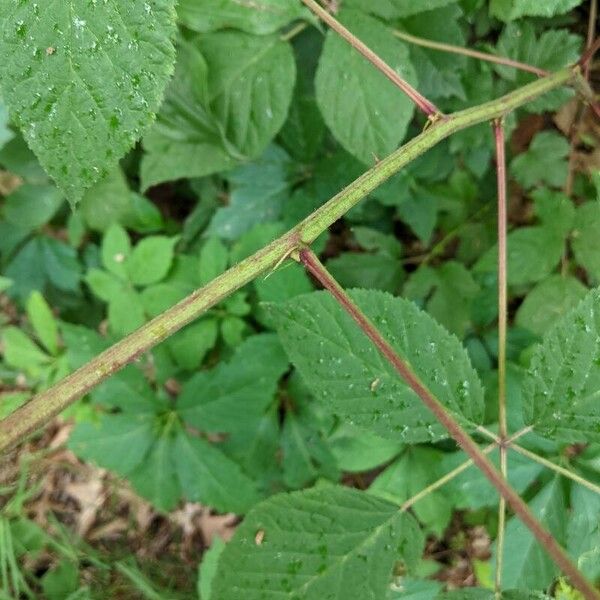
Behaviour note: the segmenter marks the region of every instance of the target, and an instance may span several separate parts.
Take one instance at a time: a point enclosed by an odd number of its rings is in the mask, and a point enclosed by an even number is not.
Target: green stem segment
[[[165,312],[134,332],[52,387],[41,393],[0,423],[0,452],[4,452],[29,434],[38,429],[103,381],[177,331],[225,298],[260,275],[277,266],[302,244],[309,244],[367,195],[407,164],[455,132],[501,116],[553,89],[573,82],[576,72],[570,67],[523,87],[499,99],[454,114],[433,124],[420,134],[372,168],[318,209],[293,229],[261,250],[230,269]]]
[[[411,388],[497,490],[550,555],[565,574],[570,578],[572,583],[583,595],[586,600],[600,600],[600,595],[593,586],[579,571],[563,549],[535,517],[527,505],[468,434],[425,385],[409,365],[401,358],[373,324],[329,273],[311,249],[305,247],[299,252],[301,262],[306,268],[336,300],[355,322],[402,378]]]
[[[508,302],[507,287],[507,203],[505,140],[503,118],[495,120],[493,124],[496,154],[497,190],[498,283],[498,411],[500,440],[505,441],[508,435],[507,424],[506,395],[506,351],[508,318],[507,309]],[[495,585],[496,599],[501,597],[504,546],[506,517],[506,500],[502,496],[499,501],[498,516],[498,532],[496,548],[496,562]],[[500,470],[505,481],[508,475],[507,454],[507,447],[503,443],[500,447]]]

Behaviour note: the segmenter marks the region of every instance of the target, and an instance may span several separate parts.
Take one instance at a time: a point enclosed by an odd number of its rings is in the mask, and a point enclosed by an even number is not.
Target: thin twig
[[[513,68],[534,74],[540,77],[548,76],[548,71],[535,66],[508,58],[463,47],[421,38],[395,29],[392,33],[397,37],[412,44],[431,49],[465,56]]]
[[[441,117],[443,114],[431,101],[426,98],[407,82],[391,67],[365,44],[355,36],[334,17],[314,0],[301,0],[305,5],[332,29],[345,40],[409,97],[414,104],[429,118],[432,119]]]
[[[600,495],[600,486],[597,485],[569,470],[556,464],[551,461],[532,452],[516,444],[510,444],[510,448],[553,471],[575,482]]]
[[[568,555],[558,543],[552,534],[546,530],[533,514],[527,505],[510,485],[473,440],[424,384],[408,363],[401,358],[374,325],[351,299],[309,248],[303,248],[299,254],[300,260],[311,274],[328,290],[340,305],[344,309],[397,372],[430,410],[451,436],[462,448],[486,477],[506,500],[516,514],[529,529],[561,569],[571,580],[573,584],[583,595],[586,600],[600,600],[600,594],[575,566]]]
[[[460,465],[404,502],[401,506],[401,511],[406,511],[419,501],[451,481],[475,463],[472,459],[469,459]],[[493,450],[498,447],[498,443],[492,443],[482,450],[483,454],[487,455]]]
[[[498,268],[498,412],[500,439],[503,443],[507,439],[506,381],[506,349],[508,316],[507,315],[507,205],[505,141],[503,119],[498,119],[493,122],[496,156],[497,188],[497,207]],[[501,596],[504,545],[506,518],[506,501],[502,496],[499,501],[498,516],[498,530],[496,551],[495,596],[499,600]],[[508,473],[506,446],[502,444],[500,448],[500,469],[502,476],[506,481]]]

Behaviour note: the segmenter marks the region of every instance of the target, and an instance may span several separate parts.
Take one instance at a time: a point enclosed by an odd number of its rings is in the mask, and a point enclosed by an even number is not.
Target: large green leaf
[[[52,0],[42,4],[1,0],[0,5],[0,53],[3,57],[0,72],[3,94],[13,119],[45,168],[72,202],[79,200],[85,190],[108,173],[153,120],[172,70],[175,52],[170,39],[174,32],[175,17],[173,0],[115,0],[100,2],[84,0]]]
[[[358,598],[362,600],[380,600],[385,597],[396,561],[404,560],[410,568],[419,559],[422,548],[422,536],[413,518],[399,511],[396,506],[355,490],[338,487],[324,487],[305,491],[274,496],[250,512],[221,556],[211,595],[212,600],[230,600],[235,597],[250,600],[278,600],[284,598],[339,600]]]
[[[317,100],[326,123],[343,147],[368,165],[392,152],[403,139],[414,110],[411,101],[334,31],[330,31],[327,35],[316,78],[316,88]],[[417,77],[409,60],[407,47],[392,35],[392,31],[375,19],[354,10],[344,10],[338,16],[341,22],[397,71],[400,76],[411,83],[415,83]]]
[[[503,586],[508,588],[531,589],[544,589],[549,586],[557,572],[557,567],[529,530],[518,517],[513,517],[507,524],[504,551],[504,561],[502,577]],[[565,536],[566,512],[562,482],[559,477],[555,477],[534,499],[530,504],[531,510],[540,521],[555,537],[561,543]]]
[[[327,292],[315,292],[272,307],[277,320],[280,338],[288,354],[312,392],[323,401],[327,409],[345,421],[371,430],[383,436],[415,443],[440,439],[448,434],[353,321]],[[371,290],[357,290],[350,293],[353,299],[438,399],[468,427],[480,422],[483,408],[483,390],[478,378],[458,340],[412,303],[385,293]]]
[[[600,441],[600,289],[597,288],[588,294],[584,300],[549,331],[534,354],[524,386],[523,406],[525,423],[533,426],[537,432],[547,437],[568,442],[581,442]]]
[[[254,0],[250,3],[237,0],[180,0],[177,9],[180,21],[189,28],[201,32],[208,32],[220,29],[233,28],[256,34],[264,34],[273,33],[291,21],[302,16],[306,11],[298,0]]]
[[[175,78],[169,89],[156,125],[143,140],[147,152],[141,164],[143,188],[165,181],[187,177],[199,177],[230,168],[242,161],[260,156],[286,120],[295,82],[295,63],[290,44],[283,41],[276,35],[258,37],[240,32],[226,31],[199,36],[182,45]]]

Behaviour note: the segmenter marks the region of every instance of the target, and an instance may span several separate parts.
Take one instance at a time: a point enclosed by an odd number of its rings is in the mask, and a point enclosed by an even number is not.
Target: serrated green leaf
[[[529,189],[540,183],[544,183],[556,187],[562,187],[567,177],[568,164],[567,159],[569,152],[569,142],[560,134],[550,131],[542,131],[536,135],[527,151],[514,158],[510,165],[510,171],[517,181],[525,188]]]
[[[532,589],[546,589],[552,581],[558,570],[554,563],[529,530],[517,517],[513,517],[508,522],[506,527],[502,579],[503,586],[507,588]],[[530,504],[530,510],[550,532],[560,544],[565,537],[566,511],[562,482],[559,477],[555,477],[551,482],[543,488]],[[530,567],[535,564],[535,568]]]
[[[175,468],[183,494],[188,500],[208,505],[221,512],[234,512],[240,514],[245,512],[260,499],[255,483],[243,472],[239,466],[213,445],[200,438],[190,436],[181,432],[177,437],[175,443]]]
[[[322,401],[327,411],[339,416],[343,421],[360,426],[383,436],[412,443],[429,441],[446,437],[447,433],[414,393],[380,354],[354,322],[327,292],[315,292],[272,307],[283,346],[313,394]],[[483,390],[464,349],[458,341],[426,314],[409,301],[372,290],[356,290],[350,293],[352,298],[439,400],[469,428],[480,422],[483,408]]]
[[[148,415],[125,414],[121,415],[103,415],[98,423],[81,422],[77,425],[69,437],[69,447],[81,458],[125,476],[141,464],[156,439],[156,435],[153,430],[153,417]]]
[[[588,273],[596,282],[600,282],[600,254],[597,248],[597,244],[600,237],[600,204],[597,202],[588,202],[577,208],[575,223],[575,227],[572,237],[572,246],[575,257],[577,261]]]
[[[315,82],[317,101],[326,123],[336,138],[346,150],[368,165],[392,152],[403,139],[414,111],[412,102],[334,31],[328,31]],[[409,60],[407,47],[392,35],[392,31],[378,21],[355,10],[343,10],[338,16],[339,20],[411,84],[415,83],[416,75]]]
[[[95,295],[106,302],[110,302],[112,298],[121,293],[124,289],[124,282],[109,272],[99,269],[92,269],[85,275],[85,281]]]
[[[200,283],[204,286],[226,270],[229,258],[229,251],[221,241],[215,237],[211,237],[204,245],[200,253],[199,260]]]
[[[8,111],[6,107],[0,99],[0,150],[11,140],[13,139],[14,135],[9,126],[9,116]]]
[[[206,355],[214,346],[217,340],[218,334],[218,325],[216,319],[210,318],[205,318],[189,325],[181,331],[177,333],[166,342],[177,364],[183,368],[192,371],[198,368]]]
[[[538,0],[491,0],[490,5],[490,13],[495,16],[505,21],[511,21],[526,16],[551,17],[557,15],[566,13],[570,10],[581,4],[584,0],[545,0],[541,2]]]
[[[429,11],[456,2],[456,0],[420,0],[416,2],[413,0],[378,0],[376,3],[371,0],[348,0],[343,4],[350,8],[355,8],[368,12],[385,19],[391,19],[405,17]]]
[[[516,23],[511,23],[505,27],[498,41],[497,52],[499,56],[509,56],[513,59],[536,66],[551,72],[576,62],[580,54],[582,43],[582,38],[564,29],[552,29],[542,32],[538,37],[534,25],[526,20]],[[573,94],[572,90],[560,89],[551,92],[526,104],[525,110],[536,113],[557,109],[569,99]],[[510,81],[515,85],[524,85],[534,80],[536,75],[500,65],[495,65],[495,70],[504,78]],[[538,2],[531,0],[542,7],[546,2]]]
[[[57,324],[51,309],[43,297],[39,292],[33,292],[27,301],[26,310],[29,319],[39,340],[52,356],[58,354],[59,341]]]
[[[232,0],[180,0],[178,4],[178,15],[181,23],[193,30],[200,32],[207,32],[229,28],[238,29],[251,33],[262,35],[276,32],[281,27],[306,14],[301,4],[294,0],[253,0],[252,5]]]
[[[600,441],[600,407],[598,400],[600,389],[600,289],[593,289],[578,306],[564,317],[544,336],[542,344],[535,350],[524,386],[523,408],[525,423],[543,436],[566,442],[581,442]]]
[[[311,490],[275,496],[259,505],[249,513],[222,554],[213,586],[211,600],[227,600],[240,596],[248,600],[273,600],[285,597],[312,598],[378,600],[384,598],[391,579],[392,569],[396,561],[403,560],[411,567],[420,557],[423,539],[411,515],[401,513],[396,506],[355,490],[339,487],[324,487]]]
[[[211,371],[204,371],[196,374],[184,385],[177,402],[177,410],[184,420],[203,431],[223,432],[251,426],[260,418],[272,400],[279,379],[288,368],[288,363],[282,351],[276,336],[271,333],[250,337],[239,347],[231,360],[227,363],[223,362]]]
[[[578,304],[586,294],[587,289],[578,279],[569,276],[553,275],[543,281],[530,291],[516,313],[516,324],[527,329],[541,336],[561,317]]]
[[[130,256],[126,260],[125,265],[129,280],[135,285],[144,286],[154,284],[164,279],[171,267],[174,255],[174,247],[178,240],[178,237],[170,238],[163,236],[150,236],[143,239],[135,246]]]
[[[54,1],[41,7],[30,3],[17,3],[4,0],[2,6],[0,52],[5,58],[0,67],[3,94],[13,119],[47,171],[57,182],[72,203],[78,201],[85,190],[107,174],[152,121],[171,73],[175,55],[171,40],[176,26],[173,0],[114,0],[110,2],[95,3],[84,0]]]

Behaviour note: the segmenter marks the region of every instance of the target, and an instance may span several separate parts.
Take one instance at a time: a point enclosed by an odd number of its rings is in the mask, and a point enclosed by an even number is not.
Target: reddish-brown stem
[[[332,29],[345,40],[409,97],[416,106],[429,118],[439,117],[443,114],[435,105],[421,94],[407,82],[391,67],[386,62],[355,36],[334,17],[314,0],[301,0],[305,5]]]
[[[588,68],[592,58],[596,52],[600,49],[600,36],[588,47],[583,55],[579,61],[579,63],[584,69],[584,74],[587,80],[588,72]]]
[[[507,437],[506,382],[506,359],[507,325],[508,318],[507,311],[507,207],[506,172],[505,140],[503,118],[493,121],[496,156],[497,186],[497,226],[498,248],[498,412],[500,440],[504,441]],[[502,576],[506,515],[506,500],[501,495],[498,511],[498,531],[496,547],[496,570],[495,583],[496,597],[500,597]],[[507,480],[507,454],[506,447],[502,444],[500,448],[500,469],[503,479]]]
[[[430,410],[449,433],[504,498],[516,514],[531,531],[555,562],[570,579],[574,586],[580,590],[586,600],[600,600],[600,595],[586,578],[581,574],[563,549],[535,517],[526,504],[495,467],[478,446],[424,384],[408,364],[399,356],[374,325],[351,299],[337,282],[329,273],[311,249],[303,247],[299,253],[299,258],[306,268],[332,295],[340,305],[351,317],[392,366]]]

